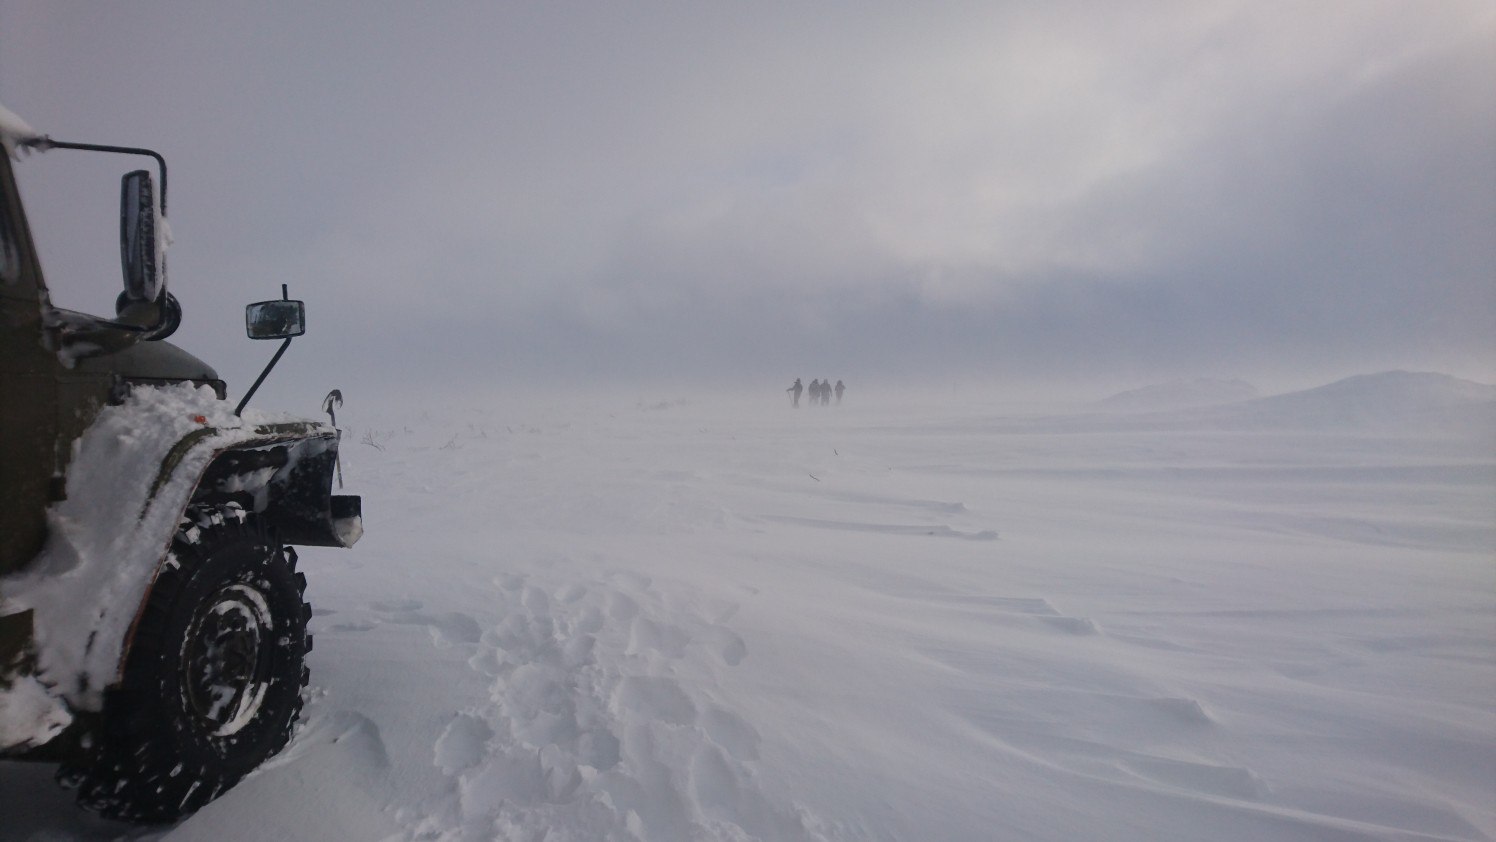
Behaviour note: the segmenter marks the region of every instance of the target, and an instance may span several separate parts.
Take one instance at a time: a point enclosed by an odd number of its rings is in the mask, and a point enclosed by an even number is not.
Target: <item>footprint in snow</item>
[[[470,714],[463,713],[456,716],[445,728],[434,746],[434,763],[448,775],[467,770],[477,765],[485,756],[487,743],[494,733],[483,720]]]
[[[413,835],[439,830],[441,838],[491,838],[496,828],[546,825],[557,838],[737,838],[810,839],[805,811],[782,797],[770,798],[757,776],[761,737],[754,725],[719,699],[714,677],[719,663],[735,665],[747,657],[747,644],[726,625],[738,606],[679,589],[660,592],[648,577],[616,572],[603,580],[544,589],[522,575],[495,578],[498,623],[479,629],[462,622],[461,639],[474,641],[469,666],[491,679],[487,703],[454,716],[432,747],[434,764],[453,780],[448,803],[424,812],[443,816],[438,825],[411,826]],[[431,619],[412,610],[391,620]]]
[[[797,811],[776,806],[767,799],[747,768],[727,757],[715,746],[705,745],[697,749],[688,768],[689,788],[695,802],[708,819],[725,822],[740,829],[751,839],[788,839],[805,838],[809,835],[803,816]]]
[[[723,626],[709,626],[702,634],[703,641],[729,666],[737,666],[747,657],[748,651],[745,643],[740,636]]]
[[[562,588],[556,595],[557,600],[562,603],[570,605],[576,603],[589,593],[589,589],[581,584],[573,583]]]
[[[675,681],[664,677],[640,676],[628,676],[620,682],[614,694],[612,708],[621,719],[655,720],[680,725],[693,725],[697,713],[695,705]]]
[[[650,652],[657,653],[669,659],[677,659],[683,656],[691,638],[683,629],[670,624],[660,623],[643,616],[636,616],[630,626],[629,642],[626,653],[634,655]]]
[[[527,611],[537,615],[546,615],[551,614],[550,597],[544,590],[531,586],[524,586],[521,591],[521,604]]]
[[[513,591],[518,590],[523,587],[526,580],[526,576],[515,574],[502,574],[494,579],[495,584],[502,590],[507,591]]]
[[[630,597],[617,591],[608,593],[606,611],[609,618],[616,622],[625,622],[631,620],[638,615],[640,609],[638,603]]]
[[[593,604],[582,608],[575,622],[576,629],[580,632],[588,634],[595,634],[601,631],[604,627],[606,620],[602,610]]]
[[[701,712],[699,719],[700,724],[711,739],[731,756],[739,760],[757,760],[760,736],[756,729],[738,714],[717,706],[712,706]]]

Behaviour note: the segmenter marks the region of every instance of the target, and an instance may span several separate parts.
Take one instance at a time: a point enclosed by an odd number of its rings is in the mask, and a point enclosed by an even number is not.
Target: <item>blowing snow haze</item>
[[[854,385],[900,378],[983,377],[1000,384],[1081,377],[1141,385],[1152,379],[1202,377],[1312,383],[1385,368],[1432,369],[1488,382],[1496,368],[1496,8],[1487,2],[1240,2],[629,5],[332,3],[187,9],[168,3],[85,6],[0,1],[0,101],[55,139],[146,145],[164,152],[171,167],[171,281],[188,314],[180,337],[241,391],[270,353],[239,338],[244,303],[277,296],[282,281],[309,304],[309,330],[264,389],[266,403],[314,405],[330,383],[355,396],[397,394],[407,386],[709,380],[754,389],[828,375]],[[45,267],[63,306],[104,311],[117,290],[114,170],[49,152],[21,168]]]
[[[0,748],[23,747],[79,724],[41,748],[104,814],[169,817],[240,781],[180,824],[133,829],[78,811],[51,764],[0,762],[0,842],[545,839],[549,842],[785,841],[1280,842],[1496,839],[1496,186],[1496,4],[1489,0],[1232,0],[825,2],[61,3],[0,1],[0,127],[26,139],[10,112],[57,141],[151,147],[170,164],[170,285],[185,314],[173,341],[219,369],[229,401],[180,384],[136,389],[67,443],[115,372],[134,384],[201,370],[140,348],[100,359],[91,380],[7,368],[0,400],[5,476],[0,515],[20,514],[39,550],[0,559],[0,724]],[[107,314],[120,291],[120,160],[53,149],[14,162],[28,220],[57,307]],[[228,414],[277,347],[244,338],[245,304],[281,295],[306,301],[306,327],[240,420]],[[847,384],[843,406],[791,408],[790,382]],[[274,419],[314,415],[333,387],[346,397],[333,431]],[[10,158],[0,158],[4,216],[15,218]]]

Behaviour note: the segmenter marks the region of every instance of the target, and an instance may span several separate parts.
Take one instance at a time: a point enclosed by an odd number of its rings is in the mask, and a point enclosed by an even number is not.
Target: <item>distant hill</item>
[[[1437,373],[1395,371],[1355,376],[1312,389],[1259,398],[1235,404],[1176,412],[1171,418],[1191,424],[1222,429],[1254,429],[1357,430],[1382,433],[1474,435],[1496,439],[1496,387]]]
[[[1429,372],[1391,371],[1345,378],[1320,387],[1289,393],[1231,401],[1250,387],[1238,381],[1187,381],[1125,392],[1092,406],[1092,411],[1068,415],[1010,417],[992,422],[1011,432],[1171,431],[1188,432],[1212,431],[1227,432],[1285,431],[1472,439],[1486,443],[1493,454],[1496,449],[1496,386]],[[1171,407],[1158,405],[1187,400],[1213,403]],[[1235,382],[1234,389],[1222,388]]]
[[[1074,416],[1064,419],[1029,420],[1026,425],[1047,424],[1054,429],[1209,430],[1230,431],[1283,430],[1356,432],[1383,435],[1424,435],[1472,437],[1496,444],[1496,386],[1429,372],[1392,371],[1350,377],[1311,389],[1263,397],[1248,397],[1249,385],[1238,381],[1178,381],[1121,393],[1093,406],[1105,411]]]
[[[1346,378],[1317,388],[1252,400],[1240,408],[1247,417],[1311,425],[1352,424],[1377,427],[1422,424],[1441,426],[1445,423],[1496,417],[1496,385],[1489,385],[1431,372],[1390,371]]]
[[[1148,412],[1232,403],[1253,399],[1259,394],[1255,386],[1240,380],[1195,379],[1172,381],[1118,393],[1099,402],[1099,406],[1108,410],[1132,412]]]

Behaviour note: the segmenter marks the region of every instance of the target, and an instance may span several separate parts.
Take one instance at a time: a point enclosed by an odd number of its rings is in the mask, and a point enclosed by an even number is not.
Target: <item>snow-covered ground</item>
[[[759,403],[665,397],[389,411],[347,406],[344,471],[350,492],[363,494],[367,534],[354,551],[304,550],[313,617],[312,693],[294,745],[232,792],[174,829],[134,830],[80,814],[42,766],[0,763],[0,839],[314,840],[1329,840],[1494,839],[1496,826],[1496,390],[1432,375],[1386,374],[1305,393],[1169,412],[1021,415],[992,404],[871,405],[852,390],[844,407],[791,409],[772,395]]]

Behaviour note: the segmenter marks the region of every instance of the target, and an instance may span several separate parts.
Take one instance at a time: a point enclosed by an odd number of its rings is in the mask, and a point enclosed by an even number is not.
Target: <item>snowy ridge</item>
[[[1145,409],[1140,405],[1126,411],[1077,415],[990,419],[989,424],[1007,431],[1033,430],[1043,432],[1130,429],[1237,432],[1260,431],[1316,431],[1400,435],[1434,435],[1489,440],[1496,435],[1496,387],[1437,373],[1393,371],[1351,377],[1308,390],[1211,405],[1184,406],[1172,409]],[[1134,394],[1121,392],[1115,399]]]
[[[1346,378],[1317,388],[1214,407],[1142,416],[1163,426],[1241,431],[1252,430],[1301,430],[1350,431],[1394,435],[1438,435],[1490,440],[1496,433],[1496,387],[1435,373],[1394,371]]]
[[[1333,427],[1344,425],[1405,426],[1426,423],[1439,426],[1443,420],[1454,422],[1496,417],[1496,386],[1461,379],[1438,373],[1392,371],[1351,377],[1314,389],[1258,399],[1242,407],[1242,415],[1248,418]]]
[[[1118,393],[1101,401],[1098,406],[1109,410],[1132,411],[1154,411],[1239,402],[1257,397],[1259,393],[1255,386],[1240,380],[1195,379],[1191,380],[1177,380]]]

